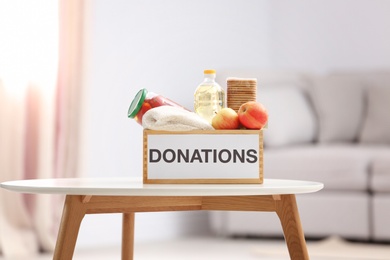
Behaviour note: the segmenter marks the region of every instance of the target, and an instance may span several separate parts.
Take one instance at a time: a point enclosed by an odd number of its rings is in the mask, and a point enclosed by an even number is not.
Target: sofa
[[[279,178],[316,181],[324,183],[324,189],[316,193],[297,195],[297,202],[304,231],[307,238],[320,238],[335,235],[348,239],[368,241],[390,241],[390,70],[364,71],[335,71],[322,74],[292,71],[240,71],[234,70],[219,73],[219,78],[232,76],[241,77],[256,77],[258,81],[257,100],[263,103],[269,111],[268,127],[264,131],[264,177],[275,179]],[[282,237],[282,230],[278,219],[274,213],[232,212],[210,212],[210,227],[213,232],[220,235],[233,236]]]

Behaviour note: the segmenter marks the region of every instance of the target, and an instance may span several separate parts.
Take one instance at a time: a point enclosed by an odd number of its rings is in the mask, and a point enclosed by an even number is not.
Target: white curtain
[[[37,178],[75,177],[80,175],[82,159],[82,127],[84,88],[82,83],[83,1],[75,0],[0,0],[0,181]],[[50,251],[54,249],[63,203],[63,197],[51,195],[28,195],[0,190],[0,252],[4,257],[30,256],[41,251]]]

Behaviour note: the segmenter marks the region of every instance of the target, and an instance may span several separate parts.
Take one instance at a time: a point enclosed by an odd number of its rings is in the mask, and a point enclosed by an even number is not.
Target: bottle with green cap
[[[179,107],[185,109],[184,107],[173,101],[158,94],[151,92],[144,88],[138,91],[130,105],[128,112],[128,117],[133,119],[141,125],[142,125],[142,119],[144,114],[149,110],[153,108],[166,105],[171,106]]]
[[[198,86],[194,94],[194,109],[197,114],[208,121],[211,124],[213,118],[222,108],[226,107],[225,92],[223,88],[215,81],[216,75],[216,70],[204,70],[204,79],[202,83]]]

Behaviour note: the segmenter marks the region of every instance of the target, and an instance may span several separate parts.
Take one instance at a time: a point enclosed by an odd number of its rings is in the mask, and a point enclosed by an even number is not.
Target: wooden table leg
[[[52,260],[71,260],[73,256],[75,246],[81,222],[86,212],[86,208],[83,202],[81,196],[67,195],[65,202],[57,240],[54,255]]]
[[[268,196],[250,196],[234,197],[230,196],[224,197],[203,197],[185,198],[182,200],[172,200],[172,198],[166,198],[169,200],[157,203],[155,207],[146,208],[139,206],[134,206],[134,203],[139,202],[136,198],[131,198],[133,207],[141,212],[173,210],[222,210],[267,211],[275,211],[280,219],[291,260],[309,260],[309,256],[296,202],[295,195],[270,195]],[[122,241],[122,260],[133,260],[134,246],[134,230],[135,212],[128,212],[128,207],[119,206],[112,201],[117,202],[118,197],[104,197],[93,200],[92,196],[67,195],[65,202],[61,223],[53,259],[56,260],[70,260],[72,259],[81,222],[85,214],[123,212]],[[130,201],[130,197],[120,197],[121,203]]]
[[[133,260],[134,248],[134,231],[135,213],[133,212],[131,213],[123,213],[122,228],[122,260]]]
[[[301,223],[297,206],[295,195],[281,195],[280,199],[276,200],[276,212],[281,222],[290,257],[293,260],[309,260],[309,257],[306,245],[306,243]]]

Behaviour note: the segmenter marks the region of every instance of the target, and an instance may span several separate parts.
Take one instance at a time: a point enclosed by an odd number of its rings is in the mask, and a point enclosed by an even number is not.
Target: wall
[[[270,19],[269,23],[270,51],[270,66],[278,68],[291,68],[324,72],[337,69],[377,69],[390,67],[390,2],[383,0],[344,0],[334,1],[320,0],[314,1],[304,0],[280,1],[272,1],[269,14]]]
[[[192,94],[202,77],[203,69],[214,68],[221,72],[234,69],[251,70],[275,68],[302,69],[323,72],[335,69],[367,69],[390,67],[390,2],[374,0],[345,0],[337,1],[281,0],[277,1],[257,0],[201,0],[195,1],[163,0],[89,0],[86,35],[86,56],[87,60],[86,83],[88,88],[85,173],[91,177],[105,177],[142,176],[142,128],[127,117],[127,109],[135,93],[142,87],[164,95],[192,109]],[[207,233],[207,214],[203,212],[137,214],[136,219],[136,240],[168,239],[173,237]],[[87,216],[82,225],[78,242],[80,246],[116,244],[120,242],[120,215],[99,215],[94,217]],[[216,77],[223,86],[225,78],[220,78]]]
[[[193,93],[196,87],[203,79],[203,70],[207,68],[251,67],[266,66],[268,62],[266,31],[266,10],[264,1],[251,0],[247,1],[205,0],[191,1],[169,0],[160,1],[144,0],[135,1],[121,0],[110,1],[100,0],[91,0],[88,11],[86,36],[87,44],[86,52],[87,61],[86,82],[89,92],[88,97],[86,157],[86,175],[93,177],[105,177],[142,176],[142,127],[127,117],[127,110],[133,97],[140,88],[145,88],[168,97],[192,109]],[[137,241],[166,238],[191,234],[207,234],[207,212],[179,212],[171,213],[136,214],[136,235]],[[120,239],[120,215],[115,215],[86,216],[81,227],[78,243],[82,246],[119,243]]]

